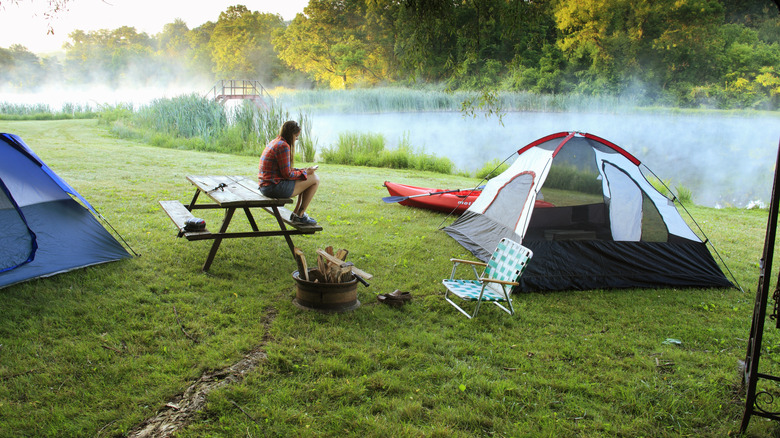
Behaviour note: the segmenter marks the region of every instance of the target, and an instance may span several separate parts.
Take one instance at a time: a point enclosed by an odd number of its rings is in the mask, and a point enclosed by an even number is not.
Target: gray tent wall
[[[121,244],[94,218],[92,206],[69,185],[46,166],[19,137],[11,134],[0,134],[0,223],[3,227],[0,231],[0,288],[35,278],[49,276],[83,267],[131,257]]]
[[[489,181],[479,197],[470,208],[445,231],[481,260],[486,261],[502,237],[520,242],[535,253],[521,280],[520,290],[556,290],[637,287],[732,287],[702,241],[683,220],[673,203],[656,190],[643,176],[638,160],[616,145],[591,134],[560,132],[540,139],[519,150],[517,159],[505,172]],[[535,207],[536,200],[554,201],[552,205]]]

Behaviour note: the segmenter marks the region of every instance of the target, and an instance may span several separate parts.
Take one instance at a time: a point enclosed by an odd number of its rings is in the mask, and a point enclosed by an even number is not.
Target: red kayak
[[[457,190],[425,188],[412,186],[385,181],[384,185],[387,189],[391,197],[383,198],[386,202],[397,202],[402,205],[415,207],[450,213],[460,214],[469,208],[481,193],[481,188],[471,189],[461,189]],[[551,207],[554,205],[544,201],[538,200],[535,203],[535,207]]]
[[[481,194],[481,190],[475,189],[455,190],[424,188],[395,183],[386,181],[384,184],[391,196],[409,198],[398,202],[402,205],[428,209],[448,213],[453,212],[459,214],[465,211],[477,198]],[[440,194],[431,194],[438,192],[448,192]]]

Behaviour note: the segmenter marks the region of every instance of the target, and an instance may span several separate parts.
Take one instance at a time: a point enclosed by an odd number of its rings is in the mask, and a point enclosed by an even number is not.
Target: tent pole
[[[516,153],[514,152],[505,159],[500,163],[484,177],[482,179],[475,187],[472,192],[476,190],[486,182],[487,182],[489,176],[496,172],[499,168],[501,166],[513,157]],[[444,223],[455,211],[458,207],[454,207],[440,223],[437,227],[438,230],[441,230]]]
[[[676,195],[649,167],[642,165],[646,170],[655,177],[658,182],[674,197],[673,201],[682,208],[704,238],[704,243],[708,245],[714,252],[731,277],[732,280],[740,291],[745,292],[715,246],[695,219]]]

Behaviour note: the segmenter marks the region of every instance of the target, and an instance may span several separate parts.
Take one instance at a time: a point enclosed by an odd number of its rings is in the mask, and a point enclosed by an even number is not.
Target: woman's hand
[[[305,169],[307,174],[314,174],[317,169],[320,166],[316,165]]]

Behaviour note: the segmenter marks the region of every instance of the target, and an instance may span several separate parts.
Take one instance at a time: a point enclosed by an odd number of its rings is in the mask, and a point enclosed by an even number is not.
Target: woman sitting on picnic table
[[[272,198],[288,198],[299,195],[295,208],[291,215],[291,223],[298,225],[314,225],[318,222],[306,214],[306,210],[319,186],[319,178],[315,173],[318,167],[316,166],[300,169],[292,167],[294,154],[295,143],[302,130],[296,121],[287,121],[282,125],[279,135],[267,145],[260,158],[259,171],[259,189],[263,195]]]

